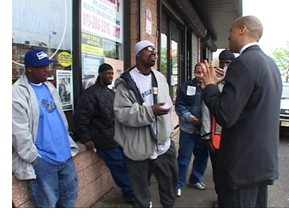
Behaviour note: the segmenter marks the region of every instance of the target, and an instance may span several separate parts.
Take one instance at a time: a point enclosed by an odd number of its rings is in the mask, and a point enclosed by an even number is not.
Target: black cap
[[[231,51],[227,50],[223,50],[219,55],[219,60],[234,60],[235,58],[235,56]]]
[[[110,65],[106,63],[104,63],[100,65],[98,70],[99,74],[101,72],[103,72],[107,70],[113,70],[113,67]]]

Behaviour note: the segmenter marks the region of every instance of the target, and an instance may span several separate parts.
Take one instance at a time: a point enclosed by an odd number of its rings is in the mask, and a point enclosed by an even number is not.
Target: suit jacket
[[[228,69],[225,81],[225,85],[221,93],[216,85],[208,85],[202,93],[202,97],[211,112],[216,118],[217,122],[223,127],[222,134],[221,144],[218,156],[216,173],[216,186],[221,188],[230,189],[236,189],[248,187],[252,187],[264,184],[273,184],[273,181],[278,178],[278,157],[279,135],[279,122],[280,100],[282,88],[281,77],[279,70],[273,60],[263,53],[258,44],[248,48],[236,59],[231,63]]]

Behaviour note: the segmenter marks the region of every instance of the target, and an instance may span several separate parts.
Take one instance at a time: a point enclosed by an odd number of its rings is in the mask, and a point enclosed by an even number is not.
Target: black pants
[[[260,186],[249,188],[233,190],[230,190],[218,188],[218,207],[221,208],[266,208],[267,206],[268,190],[268,186],[266,185],[260,185]]]
[[[214,183],[215,185],[216,178],[216,171],[217,155],[219,150],[217,149],[215,149],[215,152],[210,152],[210,157],[212,168],[213,181]],[[217,190],[216,185],[215,186],[215,190],[217,194],[218,194]]]
[[[178,180],[178,170],[176,156],[176,151],[175,146],[173,141],[171,141],[171,145],[167,152],[156,159],[152,160],[148,159],[143,161],[133,161],[126,157],[126,163],[127,169],[134,193],[135,197],[134,207],[137,208],[143,207],[145,208],[149,208],[151,203],[151,196],[149,188],[149,184],[152,174],[154,174],[158,182],[158,186],[160,198],[160,201],[163,207],[167,207],[170,208],[174,207],[176,196],[176,192]]]

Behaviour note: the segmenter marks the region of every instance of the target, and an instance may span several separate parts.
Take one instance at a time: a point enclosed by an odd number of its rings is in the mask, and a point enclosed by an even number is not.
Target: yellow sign
[[[92,33],[84,31],[82,31],[81,48],[81,52],[85,54],[89,54],[97,56],[104,57],[103,40],[103,38]]]
[[[82,44],[82,48],[81,51],[82,53],[94,55],[102,57],[104,56],[104,50],[101,48],[96,47],[84,44]]]
[[[281,121],[281,126],[284,127],[289,127],[289,121]]]
[[[72,62],[72,56],[69,52],[65,51],[61,51],[63,52],[59,53],[58,57],[58,61],[63,67],[67,67],[71,66]]]

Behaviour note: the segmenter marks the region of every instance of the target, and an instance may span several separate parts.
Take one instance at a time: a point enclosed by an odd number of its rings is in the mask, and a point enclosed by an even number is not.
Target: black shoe
[[[126,198],[126,202],[129,204],[133,204],[135,200],[133,199],[135,198]]]

